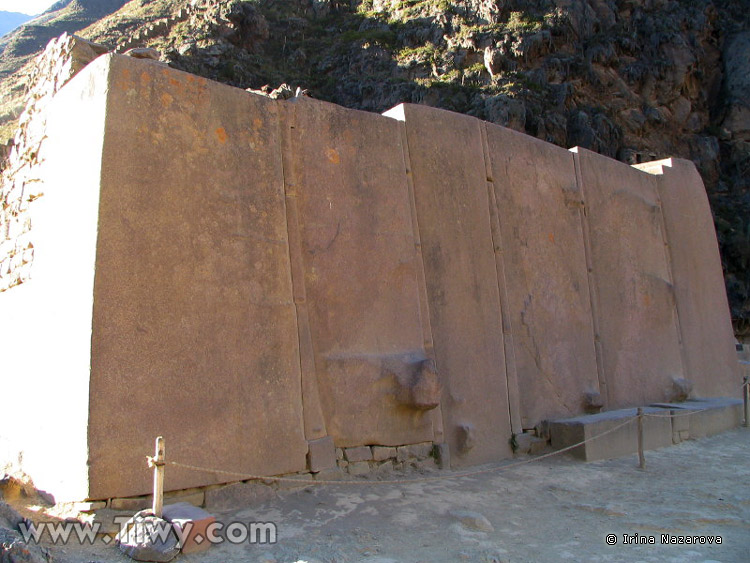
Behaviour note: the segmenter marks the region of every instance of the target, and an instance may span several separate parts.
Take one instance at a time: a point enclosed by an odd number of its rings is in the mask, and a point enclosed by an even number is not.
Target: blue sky
[[[33,15],[37,15],[41,13],[58,0],[0,0],[0,11],[17,12]]]

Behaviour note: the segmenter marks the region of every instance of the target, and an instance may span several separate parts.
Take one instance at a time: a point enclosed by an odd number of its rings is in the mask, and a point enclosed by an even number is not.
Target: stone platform
[[[688,439],[696,439],[716,434],[738,426],[742,423],[742,401],[734,398],[693,399],[682,403],[656,403],[644,408],[643,430],[644,434],[644,450],[651,450],[669,446]],[[586,440],[592,440],[571,450],[572,455],[586,461],[614,458],[637,453],[637,409],[631,408],[551,421],[548,426],[553,449],[561,449]],[[596,437],[617,427],[617,429],[596,439]],[[620,426],[631,418],[631,423]]]

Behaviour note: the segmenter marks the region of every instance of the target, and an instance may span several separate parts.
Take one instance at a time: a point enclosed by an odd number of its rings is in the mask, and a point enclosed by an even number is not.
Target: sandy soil
[[[450,472],[432,473],[445,476],[443,480],[402,484],[321,485],[290,492],[261,505],[216,514],[221,522],[275,522],[278,533],[277,544],[221,544],[202,554],[181,555],[176,562],[346,562],[389,563],[399,562],[596,561],[697,561],[750,562],[750,429],[737,429],[721,435],[646,453],[647,470],[638,470],[636,456],[587,464],[562,455],[509,470],[468,477],[452,477]],[[114,546],[99,545],[50,547],[56,562],[129,561]],[[664,545],[660,534],[721,536],[721,545]],[[479,518],[479,523],[462,523],[453,513],[458,510],[474,511],[488,520],[492,530]],[[623,534],[655,537],[655,545],[623,545]],[[607,545],[606,535],[615,533],[617,545]],[[406,479],[419,479],[415,473]]]

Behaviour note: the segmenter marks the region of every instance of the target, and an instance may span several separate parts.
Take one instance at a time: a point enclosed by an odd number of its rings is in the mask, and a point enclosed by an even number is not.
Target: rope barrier
[[[331,480],[259,475],[224,470],[182,463],[174,461],[162,461],[158,464],[161,468],[165,464],[193,471],[218,474],[239,478],[241,480],[253,480],[277,482],[288,482],[300,485],[391,485],[428,482],[468,477],[495,472],[503,472],[562,454],[584,445],[618,430],[635,421],[639,421],[639,456],[641,469],[645,468],[642,446],[642,419],[646,417],[655,418],[677,418],[694,415],[709,410],[708,408],[692,410],[688,412],[663,414],[645,413],[642,408],[638,408],[638,414],[607,430],[589,438],[565,447],[530,459],[488,468],[445,475],[421,477],[408,479],[392,479],[372,481],[368,480]],[[742,388],[750,387],[747,378]]]
[[[676,414],[664,414],[644,413],[643,415],[644,417],[659,418],[678,418],[686,416],[691,416],[697,414],[701,412],[705,412],[710,409],[700,409],[696,410],[690,410],[692,411]]]
[[[575,444],[530,459],[495,467],[447,475],[423,477],[408,479],[394,479],[373,481],[357,480],[334,480],[300,479],[292,477],[271,477],[223,470],[193,465],[167,460],[166,464],[190,470],[208,473],[214,473],[241,478],[241,480],[256,480],[282,482],[290,482],[300,484],[335,485],[383,485],[404,484],[435,481],[468,477],[488,473],[505,471],[529,464],[567,452],[618,430],[635,421],[639,417],[631,417],[622,423],[601,433]]]

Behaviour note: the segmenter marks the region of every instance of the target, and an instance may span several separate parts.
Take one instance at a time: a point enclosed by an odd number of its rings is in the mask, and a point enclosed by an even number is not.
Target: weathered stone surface
[[[656,175],[655,177],[662,206],[674,283],[674,295],[678,312],[686,369],[685,377],[692,382],[695,395],[699,397],[724,396],[737,396],[741,380],[734,343],[734,338],[713,219],[703,184],[693,162],[677,159],[668,159],[637,167]]]
[[[689,438],[696,439],[717,434],[739,426],[743,419],[743,403],[741,399],[725,397],[719,398],[696,399],[680,403],[658,403],[654,405],[663,408],[671,408],[674,415],[672,419],[672,430],[679,433],[681,440]]]
[[[296,200],[303,257],[305,293],[322,404],[328,432],[340,446],[369,444],[391,445],[433,439],[431,414],[416,415],[403,409],[396,400],[397,382],[383,382],[387,362],[415,363],[426,359],[418,295],[417,272],[418,264],[409,204],[407,178],[398,123],[382,116],[350,110],[303,97],[288,105],[289,143],[284,153],[287,194]]]
[[[370,447],[364,446],[359,446],[361,447],[347,448],[344,449],[344,454],[347,461],[352,462],[367,461],[373,459],[372,451]]]
[[[405,122],[424,267],[436,364],[443,388],[443,418],[446,438],[453,452],[452,465],[459,466],[495,460],[512,455],[508,442],[510,423],[500,303],[489,212],[489,205],[480,120],[423,106],[403,104],[385,114]],[[474,448],[458,447],[460,427],[467,424],[474,426]],[[443,134],[446,129],[452,132],[449,137]]]
[[[152,498],[144,496],[142,497],[133,497],[113,498],[110,502],[110,508],[114,510],[125,511],[139,511],[147,508],[152,505]]]
[[[182,490],[172,491],[165,493],[165,500],[172,503],[179,502],[186,502],[198,507],[203,506],[205,499],[204,490],[197,488]]]
[[[249,475],[277,475],[306,471],[312,444],[322,446],[324,461],[309,460],[310,469],[330,465],[334,455],[353,474],[378,465],[369,446],[394,447],[401,464],[433,462],[404,444],[439,443],[451,450],[456,467],[510,456],[510,436],[554,413],[671,398],[676,380],[689,379],[701,393],[734,388],[724,332],[728,327],[715,248],[679,221],[699,207],[699,233],[712,232],[704,199],[681,198],[682,183],[699,195],[692,168],[658,165],[661,175],[651,175],[582,150],[574,155],[470,118],[425,107],[399,106],[386,117],[347,110],[301,97],[284,103],[215,84],[145,60],[109,55],[94,62],[57,93],[45,92],[48,117],[28,116],[27,140],[46,135],[29,168],[7,188],[15,207],[33,209],[34,229],[25,220],[7,225],[14,242],[0,241],[3,268],[33,263],[35,278],[0,294],[0,341],[15,351],[2,369],[29,374],[29,382],[48,391],[39,403],[45,412],[60,413],[59,395],[74,397],[64,406],[69,423],[59,429],[38,422],[25,429],[26,445],[8,459],[21,460],[38,484],[62,500],[132,497],[151,491],[150,473],[138,470],[157,433],[167,436],[167,459]],[[168,490],[215,484],[229,478],[223,473],[174,467],[167,472]],[[326,435],[347,449],[362,447],[370,453],[360,461],[333,448]],[[8,404],[0,413],[3,423],[22,418],[23,405]],[[125,425],[132,430],[112,441],[113,433]],[[671,439],[693,433],[671,428]],[[683,312],[696,332],[684,330]],[[58,378],[60,364],[71,376]]]
[[[569,151],[516,132],[487,124],[486,129],[495,211],[499,227],[495,242],[496,259],[503,262],[509,325],[505,332],[511,332],[520,399],[522,428],[530,428],[545,418],[582,414],[584,410],[583,396],[586,391],[599,389],[592,316],[583,231],[583,196],[577,184],[573,155]]]
[[[180,551],[177,537],[170,523],[163,519],[155,516],[150,511],[144,511],[135,514],[130,520],[123,525],[122,529],[115,539],[117,545],[122,552],[132,559],[139,561],[166,562],[170,561],[176,557]],[[160,534],[159,530],[169,529],[169,534]]]
[[[533,435],[529,433],[523,432],[525,433],[515,434],[513,437],[515,447],[514,449],[515,453],[520,454],[527,454],[530,452]]]
[[[163,518],[171,523],[180,542],[180,549],[182,553],[193,553],[207,551],[212,545],[207,539],[207,528],[216,521],[215,517],[207,512],[188,503],[182,502],[163,506]]]
[[[647,403],[660,396],[667,400],[671,395],[673,378],[684,376],[672,279],[665,247],[665,236],[662,213],[655,177],[616,161],[579,148],[574,152],[582,186],[589,228],[592,273],[602,359],[602,384],[606,382],[606,389],[600,388],[608,409]]]
[[[550,421],[551,445],[555,450],[589,440],[584,444],[569,451],[574,456],[589,461],[614,458],[637,453],[637,432],[636,409],[623,409],[565,419]],[[668,410],[657,408],[644,408],[644,413],[659,415],[659,417],[643,416],[644,449],[649,450],[672,445],[672,425]],[[622,426],[627,419],[634,419]],[[621,427],[613,431],[617,426]],[[600,437],[605,432],[609,432]]]
[[[309,441],[308,446],[308,467],[311,472],[318,472],[325,469],[329,469],[336,466],[336,449],[332,437],[326,437],[315,440]]]
[[[21,534],[17,531],[2,527],[0,527],[0,561],[11,563],[47,563],[49,560],[44,551],[39,545],[30,545],[23,541]]]
[[[424,411],[436,408],[440,403],[442,390],[433,360],[427,359],[410,365],[408,369],[393,369],[393,376],[399,386],[397,393],[398,400],[403,405],[419,411]]]
[[[542,453],[547,449],[548,445],[548,441],[542,437],[533,436],[530,442],[529,454],[534,455],[538,455]]]
[[[447,443],[434,444],[434,453],[435,459],[437,464],[440,469],[446,469],[450,468],[450,449]]]
[[[90,391],[92,396],[118,398],[92,402],[89,423],[90,468],[91,498],[147,492],[151,487],[149,472],[126,470],[139,465],[157,434],[166,436],[168,459],[248,474],[273,475],[304,470],[308,445],[303,436],[296,313],[292,297],[279,132],[279,110],[273,101],[145,61],[110,54],[92,65],[109,69],[108,120],[104,136],[95,283]],[[221,476],[172,467],[166,474],[166,488],[184,488],[228,480]],[[129,426],[134,412],[151,412],[112,446],[111,428]],[[160,387],[174,389],[167,400],[152,387],[157,373]],[[121,381],[128,381],[128,392],[123,395]],[[144,192],[143,185],[161,186]]]
[[[427,458],[432,454],[433,444],[428,442],[428,443],[413,444],[400,447],[397,448],[397,457],[398,461],[403,461],[412,458],[419,460],[423,460]]]
[[[375,461],[381,461],[393,458],[396,458],[397,453],[397,449],[393,447],[384,447],[372,446],[372,459]]]
[[[5,350],[13,350],[3,367],[3,373],[24,373],[24,385],[45,391],[35,398],[35,405],[53,419],[66,419],[66,424],[49,424],[40,420],[29,420],[23,401],[6,401],[0,412],[0,442],[18,448],[2,461],[15,463],[22,458],[24,471],[33,477],[36,487],[53,493],[57,501],[78,501],[89,498],[87,461],[89,454],[87,445],[93,297],[101,167],[101,147],[104,133],[107,81],[107,65],[95,64],[76,76],[47,101],[43,123],[44,143],[39,136],[33,151],[37,156],[29,184],[39,196],[33,203],[33,214],[34,276],[29,282],[0,293],[0,309],[4,322],[0,328],[0,339]],[[18,439],[18,420],[25,420],[22,443]],[[60,377],[61,366],[65,366],[66,377]],[[136,455],[138,465],[142,465],[143,456]]]
[[[241,482],[228,485],[213,489],[210,489],[205,492],[205,505],[208,510],[215,511],[227,510],[243,506],[250,506],[260,504],[276,498],[276,493],[272,487],[259,483],[252,482],[248,483]]]

